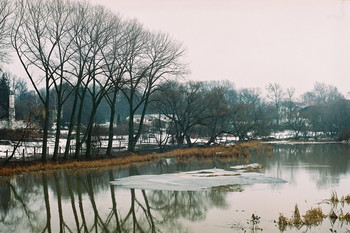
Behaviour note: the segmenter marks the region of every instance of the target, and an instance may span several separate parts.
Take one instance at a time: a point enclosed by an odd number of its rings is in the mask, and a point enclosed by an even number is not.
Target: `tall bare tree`
[[[312,91],[305,92],[302,96],[302,101],[306,104],[322,104],[333,101],[344,99],[344,97],[339,91],[336,87],[328,84],[317,82],[316,82]]]
[[[69,22],[70,11],[69,2],[64,0],[48,0],[44,1],[32,0],[21,0],[17,2],[16,19],[12,31],[11,39],[13,47],[32,85],[40,99],[44,107],[43,141],[42,150],[42,161],[46,161],[47,153],[47,147],[49,124],[49,120],[52,115],[52,109],[50,97],[50,90],[53,86],[57,92],[57,98],[58,106],[62,106],[63,96],[62,84],[64,80],[63,73],[63,67],[69,57],[66,51],[70,43],[65,37],[70,29]],[[59,137],[59,130],[56,137],[56,142]],[[44,92],[40,91],[43,86]],[[57,154],[57,143],[56,148],[56,156]]]
[[[160,113],[164,114],[166,116],[172,121],[173,125],[174,136],[178,145],[182,146],[186,140],[188,146],[192,146],[190,137],[194,127],[201,124],[203,121],[204,114],[206,110],[205,94],[202,82],[194,82],[190,81],[185,83],[181,83],[171,80],[162,85],[158,92],[157,92],[153,98],[154,104]]]
[[[91,17],[89,16],[89,12],[91,7],[89,4],[80,2],[75,5],[74,9],[73,16],[75,20],[74,26],[71,31],[71,37],[74,38],[72,46],[72,50],[74,51],[74,55],[69,62],[72,69],[69,71],[71,75],[70,83],[74,88],[74,100],[72,106],[72,110],[70,116],[68,131],[64,155],[64,158],[67,158],[69,153],[71,150],[71,144],[74,127],[76,125],[76,152],[80,147],[81,119],[82,110],[84,105],[84,101],[86,93],[87,87],[83,89],[83,84],[84,80],[88,78],[88,69],[90,62],[89,58],[91,55],[94,45],[89,38],[86,32],[93,29],[93,25],[89,24]]]
[[[106,62],[110,62],[104,58],[104,51],[108,50],[108,45],[113,42],[113,38],[118,32],[119,18],[115,17],[108,11],[104,8],[100,7],[95,7],[91,13],[92,18],[90,19],[94,25],[93,30],[88,32],[89,38],[94,45],[92,51],[92,56],[89,58],[91,62],[88,68],[88,77],[83,84],[88,91],[91,97],[92,103],[89,120],[86,131],[82,140],[82,142],[86,140],[86,157],[90,157],[91,153],[91,149],[92,131],[95,120],[96,111],[102,100],[106,95],[112,89],[114,81],[111,76],[103,75],[103,70],[102,68],[106,66]]]
[[[74,39],[76,35],[71,36],[71,31],[74,26],[74,18],[72,17],[73,9],[72,5],[68,1],[60,0],[53,0],[48,6],[52,19],[48,26],[48,35],[56,45],[54,54],[56,54],[54,64],[50,65],[55,72],[55,76],[53,79],[53,90],[55,98],[54,112],[56,120],[56,125],[55,144],[54,148],[53,159],[57,158],[59,150],[59,144],[61,133],[61,122],[63,105],[67,100],[73,89],[67,89],[65,84],[67,84],[70,76],[64,71],[71,68],[68,62],[75,53],[71,48]]]
[[[272,102],[272,103],[274,107],[274,117],[276,126],[278,129],[280,125],[281,111],[281,107],[284,100],[285,94],[284,90],[283,89],[280,84],[276,83],[269,83],[267,87],[266,86],[267,93],[267,97],[270,102]]]
[[[206,85],[205,99],[203,104],[206,108],[203,113],[201,123],[207,133],[209,139],[207,143],[209,145],[215,141],[217,137],[225,133],[230,133],[230,117],[235,114],[235,110],[234,105],[237,100],[237,96],[236,91],[232,83],[227,81],[222,82],[211,82]]]
[[[137,36],[133,47],[140,48],[137,52],[141,52],[132,57],[127,67],[130,79],[122,90],[129,103],[129,125],[128,148],[129,151],[135,151],[136,144],[142,132],[145,115],[152,95],[157,89],[162,80],[171,77],[177,77],[186,73],[186,67],[180,60],[184,54],[184,50],[181,44],[173,42],[169,35],[160,33],[153,34],[148,32],[143,32]],[[141,113],[140,121],[136,126],[134,123],[134,116],[137,111]]]
[[[129,42],[128,37],[129,28],[136,22],[124,23],[119,19],[116,18],[113,29],[113,35],[110,41],[106,47],[101,51],[104,61],[104,66],[102,67],[103,73],[108,79],[111,86],[109,93],[105,95],[108,104],[110,109],[109,123],[108,138],[108,143],[106,153],[107,155],[111,155],[114,133],[114,126],[116,111],[116,106],[118,94],[120,90],[123,86],[126,81],[124,77],[126,73],[126,65],[130,55],[132,54],[128,52],[128,46]]]
[[[76,159],[80,154],[81,145],[86,141],[87,150],[86,156],[90,157],[91,148],[92,129],[96,112],[99,105],[106,94],[111,87],[111,82],[109,78],[103,74],[103,70],[106,60],[103,54],[116,32],[115,28],[118,27],[119,19],[103,7],[93,7],[86,3],[76,3],[74,13],[76,22],[71,30],[74,37],[73,46],[74,55],[70,61],[70,65],[72,68],[70,72],[71,77],[70,81],[74,87],[74,101],[70,118],[70,122],[64,157],[67,157],[70,150],[72,135],[74,126],[76,126],[75,147],[75,155]],[[88,112],[89,116],[85,131],[82,131],[82,116],[85,110]],[[86,108],[86,97],[89,96],[92,103],[91,109]]]
[[[10,24],[11,16],[13,12],[13,5],[11,1],[9,0],[1,0],[0,3],[0,62],[7,62],[8,60],[8,49],[10,29]]]
[[[262,102],[259,89],[241,89],[238,94],[239,100],[237,104],[235,104],[235,114],[233,114],[230,121],[232,125],[231,133],[239,138],[240,141],[247,140],[254,138],[258,136],[265,136],[269,134],[270,124],[269,119],[267,115],[267,106]]]

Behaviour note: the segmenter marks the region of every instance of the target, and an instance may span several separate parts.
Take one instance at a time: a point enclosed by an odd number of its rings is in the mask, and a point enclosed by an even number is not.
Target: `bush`
[[[37,132],[30,129],[18,129],[14,130],[8,129],[0,129],[0,140],[5,140],[16,141],[23,140],[23,136],[25,133],[25,139],[33,138],[37,138],[42,137],[40,136],[42,135]]]
[[[342,141],[344,140],[348,141],[350,138],[350,129],[348,128],[346,129],[344,129],[339,132],[337,136],[338,140]]]

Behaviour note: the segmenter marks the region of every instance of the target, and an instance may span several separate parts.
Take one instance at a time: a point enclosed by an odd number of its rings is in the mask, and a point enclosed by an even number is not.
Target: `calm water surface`
[[[228,192],[211,190],[195,192],[125,189],[110,185],[109,182],[115,179],[134,175],[172,173],[218,167],[230,171],[230,166],[239,164],[243,162],[213,160],[209,161],[197,161],[193,160],[179,163],[173,160],[165,160],[149,165],[121,169],[91,170],[79,172],[65,171],[46,174],[26,175],[14,178],[7,182],[0,182],[0,232],[192,232],[281,232],[274,221],[278,219],[280,213],[287,217],[291,217],[296,203],[302,215],[310,208],[320,206],[326,215],[333,209],[339,214],[341,210],[345,213],[350,211],[350,205],[346,204],[333,207],[323,201],[329,199],[333,190],[337,192],[339,197],[350,194],[350,146],[343,144],[309,144],[307,145],[275,145],[273,151],[251,156],[249,163],[257,162],[263,164],[264,168],[260,172],[273,177],[284,179],[288,183],[270,184],[261,184],[242,186],[243,192]],[[300,229],[288,228],[283,232],[331,232],[330,228],[339,232],[349,232],[350,224],[338,222],[333,223],[327,218],[320,225],[309,228],[305,226]],[[254,229],[251,220],[252,214],[260,217]]]

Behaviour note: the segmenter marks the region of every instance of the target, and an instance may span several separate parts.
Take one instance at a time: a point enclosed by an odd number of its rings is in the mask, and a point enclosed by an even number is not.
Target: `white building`
[[[146,114],[144,118],[144,125],[153,126],[151,125],[155,123],[155,121],[160,120],[163,122],[168,123],[171,121],[166,115],[162,114]],[[136,115],[138,114],[134,115],[134,123],[140,123],[141,119],[141,115]],[[129,117],[125,118],[128,120],[129,120]]]
[[[9,104],[8,115],[8,119],[2,120],[0,120],[0,128],[7,128],[12,129],[16,128],[15,119],[15,101],[13,92],[11,92],[9,96]]]

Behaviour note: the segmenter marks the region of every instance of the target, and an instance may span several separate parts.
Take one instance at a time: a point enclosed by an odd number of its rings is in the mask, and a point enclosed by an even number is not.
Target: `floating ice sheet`
[[[246,185],[260,183],[284,183],[287,181],[280,179],[266,176],[263,174],[250,172],[240,173],[236,171],[228,171],[220,169],[209,169],[205,170],[201,170],[171,174],[153,175],[148,175],[132,176],[119,179],[110,182],[111,184],[126,188],[142,189],[147,190],[160,190],[183,191],[196,191],[208,189],[219,186],[234,185]]]

